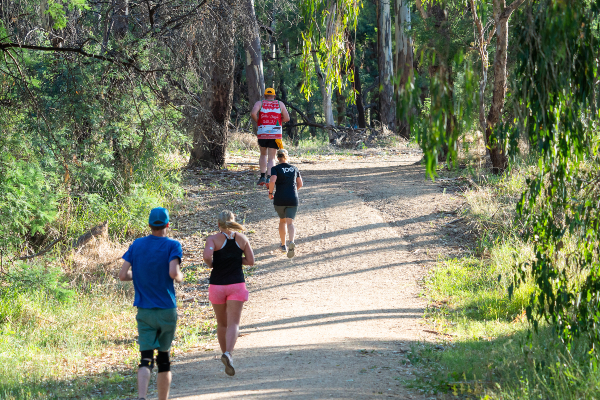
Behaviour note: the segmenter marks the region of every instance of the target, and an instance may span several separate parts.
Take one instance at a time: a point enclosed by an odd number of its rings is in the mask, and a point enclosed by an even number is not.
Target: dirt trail
[[[297,256],[290,260],[278,250],[277,219],[264,191],[257,191],[253,195],[264,198],[264,206],[253,211],[249,226],[256,232],[249,236],[257,257],[257,269],[248,279],[250,298],[242,317],[241,333],[234,355],[235,377],[225,376],[216,341],[208,350],[190,353],[177,358],[174,368],[172,399],[213,399],[230,398],[359,399],[389,397],[408,399],[428,398],[404,387],[398,378],[411,379],[413,366],[406,365],[406,354],[412,342],[433,339],[421,322],[425,303],[418,295],[420,291],[417,282],[438,251],[449,251],[435,226],[442,213],[457,208],[457,199],[444,193],[440,187],[425,178],[419,155],[407,154],[388,157],[372,157],[351,161],[336,161],[313,163],[295,163],[304,175],[305,187],[300,192],[301,202],[297,219]]]

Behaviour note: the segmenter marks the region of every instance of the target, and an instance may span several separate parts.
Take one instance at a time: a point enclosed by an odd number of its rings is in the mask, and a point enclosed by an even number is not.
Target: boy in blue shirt
[[[133,281],[135,291],[134,306],[138,308],[137,319],[141,360],[138,372],[138,383],[139,399],[145,399],[154,363],[154,349],[158,350],[156,361],[158,369],[157,383],[159,400],[168,400],[171,381],[170,362],[169,355],[176,328],[177,316],[174,282],[183,282],[183,275],[180,269],[182,255],[181,243],[166,236],[169,225],[169,215],[167,209],[159,207],[150,211],[149,224],[152,231],[151,235],[135,240],[123,256],[124,262],[118,278],[122,281]]]

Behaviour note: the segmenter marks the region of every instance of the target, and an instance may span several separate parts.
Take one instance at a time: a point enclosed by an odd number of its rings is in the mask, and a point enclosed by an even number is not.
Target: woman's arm
[[[299,189],[303,187],[303,180],[301,176],[298,176],[296,179],[296,185],[297,189]]]
[[[215,246],[213,237],[211,236],[207,238],[203,254],[203,259],[206,264],[209,268],[213,268],[213,265],[212,260]]]
[[[244,236],[245,242],[245,246],[243,250],[244,254],[244,256],[242,259],[242,265],[253,266],[255,261],[253,251],[250,244],[248,240]]]
[[[268,184],[269,199],[273,199],[273,192],[275,187],[275,183],[277,179],[277,175],[271,175],[270,180]]]

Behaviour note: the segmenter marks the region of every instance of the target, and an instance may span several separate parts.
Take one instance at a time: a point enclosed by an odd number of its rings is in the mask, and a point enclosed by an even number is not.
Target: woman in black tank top
[[[231,354],[239,333],[239,324],[244,302],[248,300],[248,292],[245,285],[243,270],[243,265],[254,265],[253,251],[247,238],[240,232],[233,231],[246,229],[236,222],[234,214],[229,211],[224,211],[219,214],[218,225],[220,232],[207,238],[203,256],[205,263],[212,269],[209,282],[209,300],[212,304],[217,321],[217,336],[223,354],[221,359],[225,367],[225,372],[229,375],[235,375]]]

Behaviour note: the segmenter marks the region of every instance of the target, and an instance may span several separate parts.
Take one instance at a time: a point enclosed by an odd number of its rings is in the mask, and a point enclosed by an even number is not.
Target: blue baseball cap
[[[166,225],[169,221],[169,214],[167,208],[158,207],[153,209],[152,209],[149,216],[149,225],[154,226],[162,226]]]

